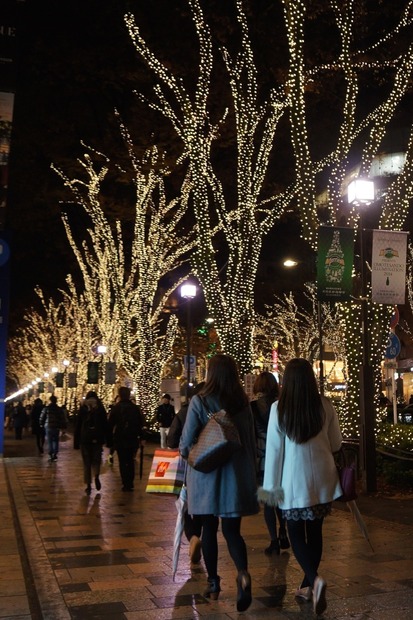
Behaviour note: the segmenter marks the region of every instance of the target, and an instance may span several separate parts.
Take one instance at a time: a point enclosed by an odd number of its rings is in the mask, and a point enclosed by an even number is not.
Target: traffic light
[[[114,362],[107,362],[105,365],[105,384],[110,385],[112,385],[116,383],[116,363]]]
[[[59,372],[60,373],[56,373],[55,378],[55,384],[56,388],[63,388],[64,378],[64,374]]]
[[[99,382],[99,363],[97,362],[88,362],[87,375],[87,383],[90,384],[98,384]]]

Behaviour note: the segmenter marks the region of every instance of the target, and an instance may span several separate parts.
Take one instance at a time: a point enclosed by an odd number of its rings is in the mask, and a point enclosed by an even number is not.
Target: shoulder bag
[[[208,421],[198,437],[197,441],[192,447],[188,456],[188,464],[196,470],[204,473],[208,473],[226,464],[230,459],[232,455],[242,447],[238,431],[231,418],[225,410],[221,410],[215,413],[209,412],[203,399],[202,398],[201,400],[204,406],[207,410]]]
[[[338,498],[339,501],[348,502],[357,499],[356,484],[356,471],[354,463],[348,464],[345,453],[343,448],[341,447],[335,457],[337,469],[339,477],[340,485],[344,494]]]

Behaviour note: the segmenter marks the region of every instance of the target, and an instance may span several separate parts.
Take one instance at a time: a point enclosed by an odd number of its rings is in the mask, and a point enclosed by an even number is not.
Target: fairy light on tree
[[[111,223],[105,213],[101,201],[104,196],[102,187],[111,164],[108,158],[90,148],[79,162],[84,171],[84,179],[70,179],[60,170],[56,170],[74,196],[78,205],[90,217],[91,225],[87,232],[89,239],[76,240],[73,234],[68,216],[63,217],[66,232],[82,273],[85,297],[92,306],[91,312],[98,331],[100,340],[109,344],[112,355],[115,351],[120,364],[132,379],[137,399],[150,420],[158,402],[163,369],[171,355],[177,328],[177,319],[173,314],[165,320],[161,331],[162,313],[169,297],[181,281],[175,270],[186,261],[194,245],[194,237],[190,230],[185,236],[181,231],[190,184],[185,178],[178,197],[168,200],[163,179],[170,173],[155,147],[149,150],[142,160],[136,156],[132,139],[126,127],[117,115],[134,177],[129,180],[135,190],[133,233],[129,246],[125,246],[125,233],[120,220]],[[162,278],[168,274],[171,284],[165,289],[161,289]]]

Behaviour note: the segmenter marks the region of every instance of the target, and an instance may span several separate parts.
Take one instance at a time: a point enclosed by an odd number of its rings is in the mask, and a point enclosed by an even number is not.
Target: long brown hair
[[[285,368],[278,406],[279,426],[293,442],[301,444],[316,436],[321,431],[324,421],[324,413],[316,379],[312,367],[306,359],[296,358],[289,361]]]
[[[222,408],[226,410],[228,414],[233,415],[248,405],[248,398],[244,390],[240,380],[236,362],[231,356],[223,354],[217,354],[210,359],[205,384],[199,394],[201,396],[205,396],[212,395],[216,397]]]

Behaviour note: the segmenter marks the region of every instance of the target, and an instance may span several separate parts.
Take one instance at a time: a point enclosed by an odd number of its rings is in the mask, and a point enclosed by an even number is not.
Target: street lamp
[[[187,330],[186,339],[187,377],[187,386],[186,390],[187,400],[189,403],[190,392],[191,370],[191,366],[190,362],[191,356],[191,304],[192,300],[196,295],[196,286],[189,282],[185,282],[181,287],[180,292],[182,298],[187,300]]]
[[[361,296],[361,330],[362,352],[362,363],[359,376],[361,428],[360,455],[364,490],[368,492],[375,492],[377,488],[376,468],[375,421],[374,398],[374,379],[373,368],[370,363],[368,329],[367,294],[367,275],[364,254],[364,242],[362,213],[362,207],[370,205],[374,198],[374,183],[371,179],[359,178],[352,181],[348,187],[348,202],[359,209],[360,252]]]

